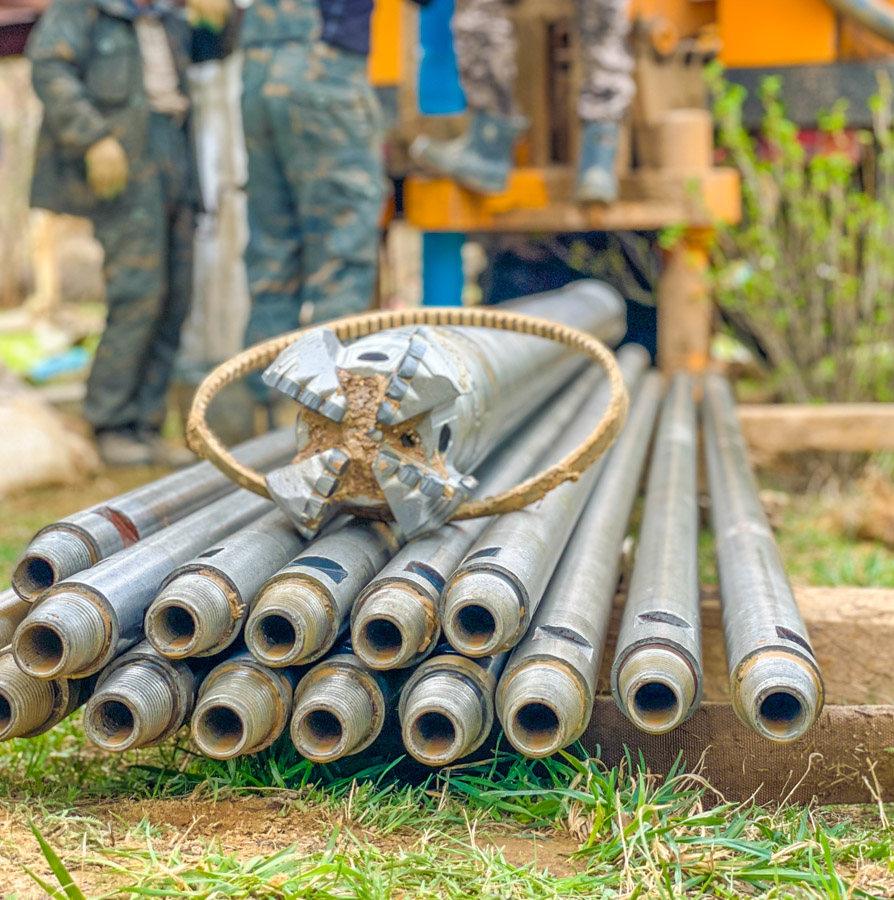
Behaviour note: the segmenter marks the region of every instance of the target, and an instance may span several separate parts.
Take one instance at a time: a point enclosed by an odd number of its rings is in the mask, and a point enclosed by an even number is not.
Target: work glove
[[[87,180],[91,189],[98,198],[105,200],[110,200],[122,193],[127,185],[129,170],[128,160],[124,149],[116,138],[107,135],[89,147],[85,157]]]
[[[201,27],[217,33],[222,31],[231,13],[231,0],[186,0],[186,7],[188,22],[195,28]]]

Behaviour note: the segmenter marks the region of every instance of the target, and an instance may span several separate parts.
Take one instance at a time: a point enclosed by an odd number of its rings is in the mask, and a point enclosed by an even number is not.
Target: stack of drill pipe
[[[235,490],[235,484],[209,463],[202,462],[60,520],[40,530],[31,541],[13,575],[13,587],[22,599],[33,601],[56,584],[141,541]],[[234,455],[245,464],[265,469],[281,464],[294,455],[294,438],[289,430],[283,429],[246,442],[234,450]]]
[[[733,707],[741,720],[764,737],[774,742],[787,742],[799,738],[817,718],[823,706],[824,690],[817,662],[788,580],[747,459],[747,448],[738,421],[732,389],[723,375],[711,374],[705,377],[703,407],[704,440],[721,595],[723,625]]]
[[[225,536],[244,526],[271,508],[271,502],[244,491],[238,491],[220,499],[135,545],[70,578],[59,582],[36,601],[26,618],[17,628],[12,644],[17,664],[26,672],[38,678],[82,678],[97,673],[118,655],[142,639],[144,614],[164,578],[177,566]]]
[[[353,607],[351,617],[351,634],[354,651],[369,668],[386,670],[416,665],[433,652],[442,634],[437,606],[445,584],[476,540],[492,520],[482,518],[447,524],[433,534],[409,542],[361,593]],[[540,460],[553,444],[557,435],[570,425],[583,403],[592,393],[601,378],[597,373],[589,370],[577,378],[564,392],[549,401],[544,410],[488,457],[480,472],[479,495],[495,494],[513,486],[537,469]]]
[[[427,326],[398,328],[367,336],[345,347],[327,328],[315,329],[284,350],[264,374],[265,383],[295,399],[301,407],[298,422],[298,455],[294,463],[268,473],[266,481],[272,497],[306,537],[313,537],[324,523],[340,512],[381,517],[390,513],[407,539],[434,531],[469,497],[477,483],[470,473],[525,418],[525,411],[539,404],[569,378],[569,368],[582,364],[566,346],[542,338],[487,329]],[[617,292],[596,281],[578,281],[557,292],[523,298],[511,307],[519,312],[567,324],[611,343],[619,341],[625,330],[624,304]]]
[[[633,573],[624,610],[611,676],[613,696],[622,712],[640,729],[649,733],[663,733],[677,727],[698,707],[702,686],[701,631],[698,570],[697,419],[691,378],[683,372],[674,377],[661,415],[646,492],[646,498]]]
[[[587,470],[578,481],[561,484],[534,505],[498,517],[476,542],[445,588],[440,613],[445,636],[455,649],[469,657],[482,657],[502,653],[514,647],[524,635],[568,540],[604,465],[604,456]],[[610,392],[609,383],[603,382],[582,410],[576,422],[556,439],[551,455],[542,462],[548,465],[562,459],[579,444],[589,431],[592,423],[608,407]],[[619,351],[618,360],[628,391],[633,393],[649,362],[648,353],[639,345],[630,345]]]
[[[570,540],[525,639],[513,651],[497,688],[497,714],[512,747],[529,757],[545,757],[575,742],[583,733],[590,718],[619,575],[622,548],[638,490],[663,389],[660,375],[651,372],[634,398],[627,421],[609,455],[602,474]]]

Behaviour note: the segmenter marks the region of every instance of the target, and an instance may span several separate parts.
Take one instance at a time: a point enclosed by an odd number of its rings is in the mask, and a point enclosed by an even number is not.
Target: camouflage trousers
[[[514,111],[517,67],[517,45],[514,26],[510,18],[508,0],[457,0],[452,23],[455,51],[468,106],[472,109],[507,115]],[[577,109],[582,120],[616,122],[622,119],[634,94],[634,84],[632,78],[633,60],[627,45],[629,0],[577,0],[578,38],[582,60],[582,80]]]
[[[382,117],[374,94],[366,79],[366,58],[317,41],[289,41],[246,46],[243,73],[243,118],[248,158],[248,211],[250,235],[246,261],[252,305],[245,338],[246,346],[299,326],[367,309],[372,301],[378,254],[379,225],[384,189]]]
[[[87,384],[83,415],[98,430],[129,427],[159,429],[165,417],[165,397],[180,338],[180,332],[191,305],[195,208],[190,177],[189,145],[185,128],[167,116],[152,113],[149,133],[150,163],[133,170],[125,192],[113,200],[98,204],[92,217],[95,234],[103,248],[108,317]]]

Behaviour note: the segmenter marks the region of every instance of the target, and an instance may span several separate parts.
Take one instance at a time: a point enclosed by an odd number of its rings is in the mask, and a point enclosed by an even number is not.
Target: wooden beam
[[[742,405],[738,408],[740,421],[747,441],[754,451],[770,454],[805,450],[865,452],[894,449],[894,403],[863,403],[857,404],[802,405],[798,404]]]

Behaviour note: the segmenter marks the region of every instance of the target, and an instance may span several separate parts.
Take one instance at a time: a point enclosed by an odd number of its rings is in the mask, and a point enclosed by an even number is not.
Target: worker
[[[457,0],[452,25],[457,62],[471,120],[468,132],[451,141],[440,142],[423,135],[414,140],[410,153],[420,163],[482,194],[503,192],[511,167],[514,142],[527,123],[516,111],[515,90],[517,67],[517,49],[514,28],[508,14],[509,0]],[[574,197],[581,202],[612,202],[618,195],[615,161],[621,123],[634,93],[632,57],[626,43],[629,24],[627,12],[628,0],[577,0],[578,37],[582,58],[582,78],[577,108],[582,122],[581,149]]]
[[[245,337],[247,346],[298,327],[369,308],[373,297],[384,186],[382,115],[366,74],[373,0],[257,0],[245,11],[241,41],[244,51],[242,111],[248,157],[248,215],[250,232],[246,261],[252,304]],[[264,396],[262,384],[256,379],[251,385]]]
[[[189,0],[187,11],[158,0],[53,0],[36,26],[25,50],[32,63],[33,83],[44,108],[32,188],[32,205],[56,212],[89,217],[103,250],[108,316],[87,383],[83,415],[93,425],[101,457],[110,465],[179,464],[193,458],[183,449],[168,445],[159,435],[166,413],[165,397],[180,336],[191,300],[195,216],[199,205],[199,186],[189,134],[190,103],[185,79],[195,35],[188,21],[220,31],[229,12],[229,0]]]

